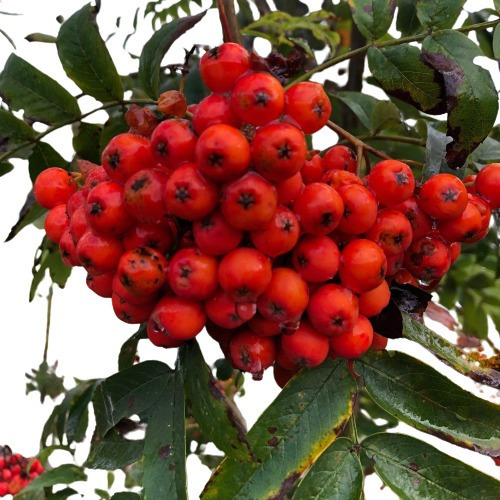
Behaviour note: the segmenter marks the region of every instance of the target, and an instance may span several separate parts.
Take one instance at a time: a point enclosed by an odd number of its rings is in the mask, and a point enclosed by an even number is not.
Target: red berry
[[[414,176],[409,166],[402,162],[395,160],[385,160],[376,164],[371,171],[367,179],[370,187],[374,192],[377,198],[382,205],[389,207],[400,204],[409,198],[413,193],[415,186]]]
[[[255,168],[267,179],[273,181],[280,181],[288,179],[300,171],[306,158],[307,148],[304,135],[298,128],[285,122],[272,123],[258,129],[252,142],[252,157]]]
[[[112,284],[114,275],[112,272],[106,274],[95,276],[88,274],[86,278],[86,283],[89,289],[101,297],[106,298],[111,298],[113,293]]]
[[[47,215],[44,224],[45,231],[49,239],[55,243],[58,244],[64,231],[68,228],[70,222],[68,217],[66,208],[66,204],[60,204],[51,209]]]
[[[147,321],[155,305],[155,301],[144,304],[133,304],[120,297],[118,294],[113,293],[112,298],[112,306],[116,316],[122,321],[129,324],[139,324]]]
[[[67,267],[77,266],[81,265],[81,264],[76,252],[76,247],[72,237],[70,233],[70,229],[68,227],[63,233],[60,239],[59,244],[59,248],[61,256],[62,261]]]
[[[472,239],[472,240],[481,232],[482,226],[482,219],[478,207],[473,203],[469,201],[465,210],[456,218],[438,221],[437,228],[443,238],[449,243],[466,241]]]
[[[111,179],[104,168],[101,166],[96,169],[90,172],[85,181],[84,187],[82,191],[88,193],[93,188],[102,182],[110,181]]]
[[[290,178],[276,183],[275,186],[277,191],[278,197],[278,202],[283,205],[288,206],[292,204],[296,199],[302,191],[303,187],[303,183],[301,174],[302,173],[298,172]]]
[[[347,146],[337,145],[330,148],[325,154],[323,158],[325,171],[328,171],[333,169],[340,170],[344,170],[352,173],[356,173],[357,159],[355,152]]]
[[[311,159],[306,159],[302,167],[300,172],[303,180],[306,185],[315,182],[320,182],[325,172],[323,160],[319,154],[314,154]]]
[[[313,367],[322,363],[327,357],[329,349],[329,345],[328,338],[321,334],[311,326],[309,322],[303,320],[297,330],[290,335],[283,335],[281,339],[283,352],[297,367]]]
[[[367,318],[361,315],[360,315],[353,329],[345,333],[330,338],[330,345],[331,347],[337,355],[343,358],[351,359],[359,357],[370,348],[373,338],[373,329],[371,324]]]
[[[81,207],[76,210],[71,218],[69,226],[70,233],[73,240],[76,245],[81,238],[89,229],[90,231],[90,226],[87,219],[85,207]]]
[[[401,253],[393,255],[386,255],[387,259],[387,265],[386,276],[392,276],[398,272],[404,263],[405,253],[401,251]]]
[[[375,332],[373,332],[373,336],[372,343],[370,347],[370,349],[375,350],[382,350],[386,348],[388,342],[387,338]]]
[[[353,173],[344,170],[332,169],[325,172],[321,179],[321,182],[326,184],[337,190],[344,186],[352,184],[357,184],[361,185],[361,180],[358,176]]]
[[[42,171],[37,177],[34,184],[34,195],[37,202],[44,208],[50,209],[60,204],[66,204],[71,196],[76,192],[76,185],[70,173],[63,169],[54,167]]]
[[[405,263],[405,267],[416,277],[423,280],[428,281],[439,279],[447,272],[451,264],[451,257],[447,245],[438,237],[429,235],[413,242],[406,254]]]
[[[209,319],[219,326],[226,329],[233,329],[238,327],[245,323],[245,319],[241,318],[238,313],[237,304],[229,295],[222,290],[219,290],[207,300],[205,301],[204,305],[206,313]]]
[[[279,323],[265,318],[259,314],[255,314],[248,322],[248,327],[256,334],[260,336],[273,336],[277,335],[281,333],[281,327]]]
[[[342,199],[344,206],[344,211],[338,227],[342,231],[346,233],[361,234],[371,228],[377,219],[377,202],[375,196],[366,188],[358,184],[349,184],[338,188],[338,193]]]
[[[488,203],[484,199],[477,196],[469,193],[468,196],[469,203],[474,204],[479,211],[481,216],[482,225],[480,231],[476,235],[471,237],[464,240],[464,243],[473,243],[479,241],[484,238],[487,234],[489,230],[490,221],[491,217],[491,209]]]
[[[284,388],[291,378],[295,375],[294,371],[287,370],[283,368],[276,364],[274,364],[273,369],[273,373],[276,383],[280,388]]]
[[[123,243],[126,250],[132,250],[136,248],[145,246],[153,248],[159,251],[160,253],[165,254],[172,249],[174,242],[174,237],[168,223],[164,222],[160,223],[152,223],[138,222],[122,235]]]
[[[67,203],[66,209],[68,217],[71,218],[77,209],[84,206],[86,198],[88,194],[88,189],[80,189],[71,195]]]
[[[459,178],[450,174],[437,174],[429,179],[422,185],[419,197],[420,204],[423,210],[429,215],[437,219],[452,219],[457,217],[463,213],[467,205],[468,200],[466,187]]]
[[[0,497],[6,496],[8,493],[8,484],[5,482],[0,482]]]
[[[450,263],[452,264],[457,260],[460,255],[461,251],[461,243],[457,242],[453,242],[450,246],[449,248],[450,256]]]
[[[500,163],[493,163],[483,167],[478,174],[475,182],[476,190],[479,195],[487,200],[492,210],[500,209]]]
[[[133,305],[143,305],[151,303],[156,301],[158,294],[157,292],[147,295],[137,295],[131,292],[128,287],[125,286],[120,279],[118,273],[113,275],[112,284],[112,291],[113,295],[117,295],[126,302]]]
[[[410,246],[412,239],[412,228],[410,223],[403,213],[397,210],[389,209],[384,209],[379,212],[375,222],[371,228],[365,234],[366,238],[373,241],[379,245],[387,256],[391,256],[399,254],[403,252]]]
[[[243,237],[243,232],[235,228],[228,223],[219,210],[216,211],[193,223],[193,233],[196,244],[202,252],[208,255],[224,255],[238,247]]]
[[[367,292],[360,294],[359,299],[359,310],[360,314],[369,317],[379,314],[389,303],[391,297],[391,293],[387,281],[384,280],[379,286]]]
[[[200,135],[204,130],[213,125],[222,124],[229,125],[233,127],[239,128],[240,122],[232,110],[230,104],[230,98],[227,96],[219,94],[211,94],[202,100],[197,107],[193,117],[193,125],[197,134]]]
[[[402,203],[395,206],[393,208],[403,213],[409,221],[412,227],[413,240],[418,239],[426,235],[432,228],[432,221],[428,215],[423,210],[417,197],[416,196],[412,196]]]
[[[275,345],[273,339],[259,336],[249,330],[244,330],[234,335],[230,342],[230,354],[234,364],[238,369],[252,373],[254,380],[261,380],[264,371],[274,363],[275,357]]]
[[[124,250],[121,240],[113,236],[99,235],[89,230],[80,239],[76,248],[76,255],[83,266],[91,275],[99,275],[114,271],[117,267]]]

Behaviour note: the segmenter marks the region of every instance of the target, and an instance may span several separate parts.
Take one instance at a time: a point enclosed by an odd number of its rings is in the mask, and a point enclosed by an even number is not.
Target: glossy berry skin
[[[67,202],[66,209],[68,217],[71,218],[77,209],[84,206],[85,202],[88,192],[86,189],[80,189],[71,195]]]
[[[482,197],[487,200],[492,210],[500,209],[500,163],[493,163],[483,167],[477,175],[475,183],[477,193]]]
[[[338,269],[340,258],[340,253],[336,244],[332,239],[327,236],[322,236],[304,235],[300,240],[293,250],[292,259],[293,267],[306,282],[319,283],[332,279],[336,274]]]
[[[57,244],[58,244],[64,231],[68,228],[70,222],[67,213],[66,204],[60,204],[51,209],[47,215],[44,222],[44,227],[47,237],[52,241]]]
[[[206,315],[201,304],[198,302],[174,296],[164,296],[158,303],[151,314],[148,326],[157,338],[161,335],[169,337],[173,341],[185,341],[195,337],[204,327],[206,320]],[[151,327],[149,325],[150,321]]]
[[[409,166],[402,162],[395,160],[383,160],[375,165],[368,176],[369,187],[373,190],[380,204],[389,207],[402,203],[412,195],[415,187],[415,183],[413,174]]]
[[[59,243],[59,248],[63,264],[69,267],[82,265],[81,264],[76,252],[76,247],[70,232],[69,228],[66,228],[61,236]]]
[[[443,220],[455,218],[462,214],[466,207],[468,202],[467,191],[462,181],[452,174],[437,174],[426,181],[421,188],[419,198],[420,204],[423,210],[429,215],[437,219]]]
[[[480,197],[469,193],[468,196],[469,203],[471,203],[476,206],[480,213],[482,222],[480,231],[473,236],[468,238],[464,239],[463,243],[474,243],[484,238],[487,234],[489,230],[490,221],[491,217],[491,209],[487,201]]]
[[[329,342],[327,337],[321,334],[306,320],[302,320],[298,329],[290,335],[283,335],[281,339],[281,344],[284,355],[297,367],[313,367],[319,365],[326,359],[329,349]]]
[[[151,247],[163,254],[167,253],[173,247],[174,239],[170,226],[166,222],[158,223],[154,223],[138,222],[122,235],[123,244],[126,250],[132,250],[139,247]]]
[[[249,172],[239,179],[222,187],[220,206],[222,213],[225,218],[233,227],[243,230],[254,230],[263,228],[273,219],[277,205],[277,194],[276,189],[271,183],[255,172]]]
[[[120,277],[117,271],[113,276],[112,283],[112,292],[117,295],[126,302],[133,305],[142,305],[157,301],[158,293],[156,292],[146,295],[138,295],[131,292],[128,286],[126,286],[122,283],[121,276]]]
[[[89,289],[101,297],[106,298],[111,298],[113,293],[112,286],[113,279],[114,275],[113,273],[109,273],[98,276],[93,276],[89,273],[86,278],[86,283]]]
[[[366,238],[373,241],[379,245],[387,256],[391,256],[399,254],[405,251],[410,245],[412,241],[412,228],[410,223],[404,214],[397,210],[389,209],[384,209],[379,211],[375,222],[365,235]]]
[[[356,239],[346,245],[341,254],[339,273],[342,283],[356,293],[362,293],[373,289],[380,285],[385,276],[387,265],[387,259],[382,249],[372,241],[364,239]]]
[[[116,294],[112,294],[112,306],[116,316],[122,321],[129,324],[139,324],[147,321],[152,311],[155,306],[155,302],[152,302],[144,304],[131,304]]]
[[[245,136],[237,129],[229,125],[220,124],[209,127],[202,133],[197,142],[195,153],[196,163],[200,171],[208,178],[218,183],[222,183],[233,180],[239,177],[248,169],[251,159],[250,146]]]
[[[237,310],[237,304],[229,295],[222,290],[219,290],[205,301],[204,306],[206,314],[211,321],[222,328],[229,329],[233,329],[238,327],[245,323],[246,320],[240,317]]]
[[[409,284],[413,286],[418,287],[419,286],[417,282],[413,276],[407,269],[402,268],[393,276],[393,280],[398,283],[403,284]]]
[[[245,48],[238,44],[229,42],[225,43],[206,52],[202,57],[200,61],[200,71],[204,84],[213,92],[226,92],[231,90],[236,82],[240,77],[251,69],[251,62],[250,55]]]
[[[76,185],[70,173],[63,169],[54,167],[42,171],[37,177],[34,184],[34,195],[37,202],[44,208],[51,209],[60,204],[66,204],[71,196],[76,192]]]
[[[288,179],[300,171],[306,159],[307,149],[305,138],[303,133],[296,127],[290,124],[283,122],[276,122],[264,126],[258,129],[252,142],[252,153],[253,163],[258,172],[267,179],[273,181],[280,181]]]
[[[172,258],[169,263],[168,272],[168,281],[172,291],[177,295],[189,299],[200,301],[205,300],[215,293],[218,285],[217,278],[218,262],[215,257],[203,254],[198,248],[186,248],[178,251]]]
[[[371,324],[365,316],[359,315],[358,319],[353,329],[341,335],[332,337],[330,339],[330,346],[338,356],[348,359],[353,359],[359,357],[370,348],[373,338],[373,329]]]
[[[311,134],[321,129],[329,119],[331,112],[331,103],[321,84],[310,82],[301,82],[290,87],[285,94],[285,113],[298,123],[304,133]]]
[[[457,260],[461,253],[461,243],[459,242],[453,242],[449,247],[451,266]]]
[[[76,254],[79,260],[88,273],[95,275],[99,275],[114,271],[117,267],[121,257],[124,252],[124,248],[120,239],[112,236],[100,235],[89,230],[80,239],[76,248]]]
[[[405,261],[405,266],[412,275],[422,280],[429,281],[440,279],[448,270],[451,264],[451,257],[447,246],[440,237],[429,235],[413,242],[406,254]]]
[[[239,246],[243,237],[243,231],[235,228],[228,223],[219,210],[217,210],[193,223],[193,233],[196,244],[202,252],[208,255],[225,255]]]
[[[332,169],[327,171],[326,171],[320,181],[328,185],[337,190],[344,186],[352,184],[357,184],[361,185],[361,179],[353,173],[349,172],[345,170]]]
[[[323,160],[319,154],[314,154],[310,159],[306,159],[300,171],[304,184],[309,184],[313,182],[319,182],[323,176],[325,172]]]
[[[120,282],[132,295],[141,296],[147,296],[156,293],[162,288],[165,278],[167,262],[164,256],[157,250],[147,247],[141,247],[136,249],[127,251],[123,254],[118,264],[117,275]]]
[[[274,342],[271,338],[258,336],[249,329],[236,333],[230,342],[230,352],[231,358],[235,366],[240,370],[252,373],[254,380],[261,380],[263,372],[273,364],[276,351]]]
[[[358,298],[347,288],[343,286],[334,284],[327,284],[317,289],[312,295],[307,308],[309,319],[313,326],[321,333],[328,336],[338,335],[350,330],[354,327],[358,317]]]
[[[418,239],[426,235],[432,228],[432,220],[423,210],[417,197],[416,196],[412,196],[402,203],[393,207],[394,209],[403,213],[410,222],[412,228],[413,240]]]
[[[216,185],[201,174],[194,163],[185,163],[174,171],[167,181],[165,186],[164,197],[166,208],[169,213],[187,220],[195,220],[204,217],[214,210],[217,204],[218,192]]]
[[[192,162],[194,159],[194,154],[197,138],[193,130],[190,122],[184,119],[172,119],[161,122],[155,129],[151,138],[151,150],[157,162],[167,167],[175,169],[182,163],[187,162]]]
[[[139,170],[147,168],[153,168],[157,163],[152,154],[150,142],[147,138],[129,133],[124,133],[113,137],[103,151],[101,159],[102,166],[110,179],[123,185],[129,177]]]
[[[382,350],[386,348],[388,343],[388,339],[385,337],[375,332],[373,332],[373,338],[370,347],[371,350]]]
[[[270,260],[261,252],[257,250],[249,248],[238,248],[224,256],[219,265],[218,274],[218,280],[222,288],[237,302],[247,302],[256,301],[259,296],[267,289],[272,277],[272,273]]]
[[[231,95],[231,106],[234,112],[241,121],[256,126],[260,126],[270,122],[278,118],[282,115],[284,108],[284,91],[279,81],[269,73],[252,73],[242,77],[236,82]]]
[[[157,169],[148,169],[139,171],[130,177],[125,184],[124,189],[124,199],[127,210],[136,220],[143,222],[156,222],[162,220],[166,213],[166,209],[163,196],[166,183],[169,177],[163,170]]]
[[[85,204],[85,211],[87,220],[91,229],[98,233],[110,235],[119,235],[129,228],[133,222],[125,204],[123,186],[113,181],[107,181],[99,184],[90,191]]]
[[[294,270],[282,267],[273,269],[271,281],[265,291],[260,296],[257,304],[259,313],[266,319],[282,324],[289,321],[295,321],[299,319],[306,308],[308,303],[309,295],[307,284],[302,279]]]
[[[281,333],[281,328],[280,323],[270,320],[265,318],[259,314],[255,314],[248,322],[248,327],[255,333],[260,336],[273,336],[277,335]]]
[[[400,270],[404,263],[405,254],[403,252],[398,254],[392,255],[386,255],[387,261],[387,265],[386,276],[392,276]]]
[[[482,221],[481,214],[475,204],[469,201],[466,208],[462,214],[453,219],[438,221],[437,228],[441,236],[449,243],[458,242],[462,242],[470,239],[474,239],[480,232],[482,228]]]
[[[333,231],[338,225],[341,219],[344,209],[342,199],[336,190],[325,184],[319,183],[312,183],[307,185],[294,203],[294,210],[304,232],[315,235],[324,235]]]
[[[359,313],[367,317],[375,316],[381,312],[389,303],[391,297],[391,293],[387,281],[384,280],[379,286],[372,290],[360,294],[358,303],[359,307]]]
[[[276,383],[282,390],[290,380],[295,374],[296,372],[285,369],[274,363],[273,370],[273,375]]]
[[[233,127],[239,128],[240,124],[239,120],[233,112],[230,103],[230,99],[228,96],[220,94],[211,94],[202,100],[198,105],[194,114],[192,122],[197,134],[201,135],[204,130],[213,125],[222,124],[229,125]]]
[[[298,221],[293,212],[289,209],[283,206],[279,205],[276,210],[274,217],[263,229],[252,231],[250,234],[251,240],[255,247],[270,257],[276,257],[292,250],[295,246],[298,240],[300,233],[300,229]]]
[[[301,173],[297,172],[296,174],[289,178],[285,180],[275,183],[276,188],[278,196],[278,202],[283,205],[288,206],[292,205],[293,203],[302,191],[303,187],[303,181]]]
[[[339,230],[347,233],[356,234],[361,234],[370,229],[377,219],[377,211],[378,207],[376,197],[366,188],[358,184],[349,184],[338,188],[338,193],[342,199],[344,207],[343,215],[338,226]]]
[[[329,149],[325,154],[323,158],[325,170],[326,171],[334,169],[343,170],[353,173],[356,173],[357,159],[355,152],[349,147],[341,145],[336,145]]]
[[[105,169],[102,166],[90,172],[85,181],[82,191],[88,194],[89,191],[100,183],[111,180],[110,176],[107,173]]]

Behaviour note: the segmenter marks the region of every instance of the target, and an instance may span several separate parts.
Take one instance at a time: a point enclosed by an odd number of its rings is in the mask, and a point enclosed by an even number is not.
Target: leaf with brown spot
[[[353,19],[362,35],[369,40],[377,40],[386,34],[391,24],[396,6],[397,0],[349,0],[348,2],[351,9]]]
[[[241,463],[227,457],[217,469],[202,494],[202,499],[232,500],[254,498],[283,498],[291,490],[302,473],[309,468],[335,439],[351,415],[356,395],[356,384],[344,361],[327,359],[323,364],[313,369],[304,369],[291,380],[274,401],[264,412],[249,432],[248,437],[256,458],[253,462]],[[269,427],[277,429],[271,436]]]
[[[425,314],[428,318],[441,324],[453,332],[458,325],[458,323],[448,310],[442,306],[433,302],[429,302]]]

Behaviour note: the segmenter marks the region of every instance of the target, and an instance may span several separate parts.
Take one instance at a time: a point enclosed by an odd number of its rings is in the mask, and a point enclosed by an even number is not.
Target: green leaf
[[[422,27],[416,13],[416,8],[417,0],[399,0],[398,5],[398,12],[397,16],[396,29],[401,32],[402,36],[410,36],[422,30]]]
[[[99,165],[101,160],[100,143],[100,139],[103,127],[103,125],[80,122],[75,130],[73,140],[73,148],[80,158],[90,161]]]
[[[56,468],[47,470],[41,475],[36,478],[31,482],[22,490],[22,494],[24,494],[47,487],[63,484],[70,484],[77,481],[85,481],[87,477],[82,468],[72,464],[64,464]]]
[[[101,153],[111,139],[117,135],[123,133],[128,132],[130,127],[127,124],[122,113],[120,115],[114,116],[109,118],[104,125],[101,136],[100,141],[100,151]]]
[[[480,294],[474,290],[467,288],[464,292],[463,296],[460,301],[463,307],[463,329],[466,334],[484,339],[488,336],[488,320],[487,315],[482,305],[482,298]]]
[[[437,30],[447,28],[451,28],[462,10],[465,0],[448,0],[444,1],[430,0],[418,0],[416,5],[417,9],[417,15],[421,23],[425,28]]]
[[[14,167],[13,166],[10,162],[5,161],[0,163],[0,177],[8,173],[13,170]]]
[[[97,430],[99,435],[103,436],[123,418],[148,410],[165,390],[168,374],[172,372],[166,364],[156,361],[145,361],[122,371],[107,378],[97,387],[93,399]]]
[[[500,0],[493,0],[495,10],[499,13],[500,13]]]
[[[232,459],[247,460],[251,458],[252,451],[248,442],[245,423],[237,407],[225,395],[218,385],[210,369],[206,364],[197,342],[193,340],[183,345],[180,350],[180,357],[184,378],[186,393],[191,402],[191,410],[200,428],[217,447]]]
[[[397,1],[395,0],[349,0],[349,4],[351,8],[353,19],[362,35],[369,40],[377,40],[387,33],[392,21]]]
[[[453,141],[447,147],[446,161],[451,168],[458,169],[464,164],[468,156],[489,134],[494,124],[498,109],[498,97],[490,73],[473,63],[474,58],[483,54],[478,46],[465,35],[454,30],[447,30],[438,35],[427,37],[423,42],[423,56],[425,61],[436,69],[443,76],[447,102],[448,114],[447,126],[448,130],[447,135],[453,137]]]
[[[418,343],[427,349],[440,359],[452,367],[459,372],[469,377],[478,382],[500,389],[500,372],[495,367],[494,360],[479,357],[473,353],[469,353],[452,344],[442,337],[408,315],[403,313],[403,336],[408,339]]]
[[[196,15],[180,18],[163,25],[150,39],[144,46],[139,62],[139,74],[143,88],[150,97],[154,99],[158,98],[158,91],[161,61],[172,44],[183,34],[199,22],[205,16],[206,10]]]
[[[65,500],[70,497],[78,494],[78,492],[72,488],[67,487],[54,493],[50,496],[50,500]],[[45,494],[42,498],[45,500]]]
[[[129,368],[133,365],[137,353],[137,349],[139,340],[147,338],[146,329],[146,325],[142,324],[139,328],[139,330],[132,335],[127,341],[125,341],[120,350],[118,361],[118,367],[119,371]]]
[[[67,75],[79,86],[82,91],[100,101],[105,102],[123,99],[123,90],[120,78],[103,40],[99,33],[96,21],[96,13],[89,3],[64,22],[61,27],[57,39],[57,50],[63,67]]]
[[[399,110],[395,104],[390,101],[380,101],[376,106],[372,113],[371,121],[372,123],[372,129],[375,133],[380,131],[393,125],[401,125],[402,121],[401,114]]]
[[[329,446],[312,466],[305,477],[299,484],[293,496],[294,500],[308,500],[312,499],[319,500],[359,500],[362,491],[363,475],[361,464],[353,449],[353,444],[351,440],[346,438],[338,438]]]
[[[274,401],[264,412],[247,435],[256,459],[252,462],[241,463],[226,457],[217,469],[202,494],[202,499],[230,500],[253,498],[283,498],[302,474],[334,440],[351,415],[357,386],[344,361],[327,359],[324,363],[313,369],[304,369],[291,380]]]
[[[68,162],[49,144],[41,141],[36,143],[29,158],[29,171],[30,177],[33,183],[35,182],[37,176],[44,170],[51,167],[67,168]]]
[[[124,468],[140,459],[143,454],[144,444],[144,440],[128,440],[122,437],[113,429],[107,433],[104,437],[95,436],[91,443],[89,454],[85,463],[85,467],[94,469],[115,470]]]
[[[0,154],[6,153],[29,142],[34,140],[36,134],[32,128],[23,121],[14,116],[11,112],[1,109],[0,110]],[[28,158],[31,153],[32,146],[28,143],[27,145],[15,153],[8,155],[18,158]]]
[[[57,82],[24,60],[13,53],[9,57],[0,76],[0,94],[6,101],[12,110],[24,110],[24,117],[48,124],[62,123],[79,117],[81,113],[76,99]]]
[[[500,59],[500,24],[498,24],[495,28],[493,35],[493,52],[495,59]]]
[[[500,162],[500,142],[492,137],[488,137],[472,152],[471,156],[475,162],[483,163],[487,164],[493,162]]]
[[[372,119],[373,111],[380,101],[372,96],[359,92],[343,91],[342,91],[329,94],[331,97],[339,100],[349,108],[357,117],[364,126],[370,131],[372,127]]]
[[[164,391],[156,401],[149,417],[144,446],[144,474],[143,479],[144,495],[145,499],[187,499],[185,462],[186,458],[185,439],[185,403],[182,374],[179,369],[167,376],[167,383]]]
[[[486,454],[498,453],[500,449],[500,435],[498,407],[492,403],[479,399],[456,385],[432,368],[405,354],[398,352],[377,351],[366,354],[355,362],[355,371],[363,377],[368,394],[385,410],[400,420],[416,428],[450,441],[458,445]]]
[[[371,73],[378,81],[382,87],[388,94],[412,105],[421,111],[431,114],[442,114],[447,110],[443,97],[443,91],[438,72],[422,61],[422,54],[418,47],[405,44],[397,46],[381,48],[371,47],[368,51],[368,62]]]
[[[366,438],[361,445],[365,453],[373,460],[376,472],[389,487],[402,499],[420,500],[445,500],[453,498],[468,499],[493,499],[498,497],[498,482],[493,478],[445,454],[428,444],[407,435],[399,434],[380,433]]]
[[[80,437],[84,438],[88,423],[88,407],[91,401],[97,385],[100,383],[100,380],[96,380],[89,385],[83,392],[81,395],[74,399],[72,406],[68,414],[68,418],[66,424],[66,433],[68,444],[71,444],[74,440],[81,441]],[[82,432],[82,426],[84,427]]]
[[[430,122],[426,122],[427,130],[426,150],[424,167],[422,175],[422,180],[424,181],[437,174],[446,168],[445,160],[446,151],[446,147],[453,139],[445,134],[436,130]]]
[[[33,194],[33,190],[31,190],[20,212],[18,221],[16,223],[11,229],[5,241],[7,242],[11,240],[25,227],[30,224],[34,222],[41,217],[47,212],[47,209],[43,208],[36,202]]]
[[[141,496],[139,494],[132,492],[119,492],[114,494],[111,498],[111,500],[141,500]]]

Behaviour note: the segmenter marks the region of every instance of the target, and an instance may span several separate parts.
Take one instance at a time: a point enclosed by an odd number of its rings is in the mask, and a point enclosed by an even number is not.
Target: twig
[[[234,0],[217,0],[217,4],[219,12],[219,15],[223,31],[224,39],[227,42],[232,42],[241,44],[241,35],[240,35],[238,22],[235,11]]]
[[[47,364],[47,360],[49,341],[51,318],[52,301],[53,293],[53,283],[51,283],[47,297],[47,310],[46,329],[46,333],[44,350],[43,357],[43,362]]]

